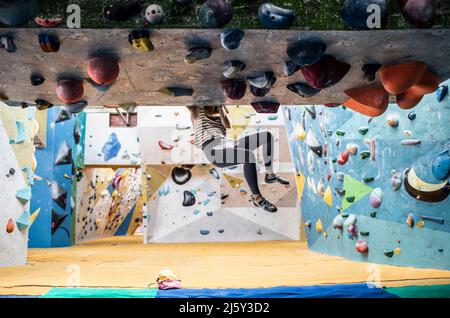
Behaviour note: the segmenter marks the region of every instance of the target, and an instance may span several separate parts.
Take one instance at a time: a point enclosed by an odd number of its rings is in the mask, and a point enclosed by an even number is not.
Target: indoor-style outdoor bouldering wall
[[[83,155],[84,114],[73,115],[66,107],[54,107],[47,110],[46,136],[45,145],[41,145],[36,152],[38,167],[35,174],[40,177],[33,185],[32,190],[31,211],[38,211],[34,226],[30,232],[29,247],[63,247],[72,245],[74,241],[74,225],[73,221],[75,214],[75,180],[81,176],[78,172],[78,166],[82,167]]]
[[[31,187],[34,181],[34,174],[33,172],[36,167],[34,156],[33,139],[39,128],[37,122],[34,118],[34,112],[29,110],[19,109],[13,109],[1,106],[0,113],[0,202],[2,202],[0,213],[0,267],[7,266],[25,265],[27,256],[28,230],[32,223],[30,216],[30,211]]]
[[[250,191],[244,180],[241,168],[237,166],[220,169],[209,164],[192,142],[193,132],[189,113],[185,107],[174,107],[163,109],[144,107],[138,110],[139,118],[138,122],[143,166],[142,180],[144,199],[144,230],[146,242],[213,242],[275,240],[297,240],[300,236],[300,216],[292,164],[282,116],[276,114],[257,114],[250,105],[229,107],[231,126],[229,137],[235,139],[259,129],[269,129],[274,136],[276,143],[274,168],[280,176],[290,181],[289,186],[267,184],[263,182],[264,170],[260,169],[259,179],[261,190],[266,197],[278,207],[278,212],[273,214],[265,213],[254,207],[250,200]]]
[[[302,204],[302,209],[309,246],[312,250],[360,261],[407,266],[450,269],[450,221],[449,217],[450,203],[449,167],[450,157],[450,102],[443,92],[446,85],[442,85],[436,94],[428,94],[414,109],[401,109],[395,104],[390,104],[386,112],[378,117],[368,117],[342,107],[309,106],[305,107],[293,106],[285,107],[284,111],[294,162],[298,172],[305,177]]]

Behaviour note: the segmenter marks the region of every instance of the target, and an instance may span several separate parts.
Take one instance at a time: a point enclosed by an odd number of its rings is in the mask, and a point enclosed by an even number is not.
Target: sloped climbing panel
[[[313,250],[354,260],[397,265],[450,269],[449,252],[450,226],[449,221],[450,197],[450,138],[450,105],[448,97],[443,97],[442,90],[448,82],[442,85],[439,93],[427,95],[414,109],[400,109],[394,104],[389,105],[386,113],[379,117],[371,118],[341,107],[331,108],[322,106],[308,107],[309,111],[302,107],[288,107],[284,109],[294,162],[297,170],[305,176],[305,183],[298,188],[302,194],[302,210],[309,246]],[[303,130],[312,137],[304,138]]]
[[[162,106],[198,104],[249,104],[256,101],[271,100],[287,105],[339,103],[346,101],[344,90],[367,85],[362,70],[363,64],[376,62],[387,65],[413,59],[423,61],[443,80],[450,77],[450,66],[443,61],[448,60],[450,48],[450,31],[443,29],[418,30],[338,31],[252,30],[246,30],[240,48],[233,51],[224,50],[220,43],[220,30],[151,30],[150,37],[155,49],[150,52],[142,52],[132,47],[128,41],[130,30],[111,29],[107,30],[54,30],[53,34],[59,38],[60,46],[58,52],[44,54],[39,45],[38,36],[42,31],[34,29],[16,29],[13,33],[18,52],[11,53],[0,51],[2,62],[0,69],[3,79],[0,85],[0,92],[11,100],[33,102],[37,99],[42,99],[54,104],[63,104],[56,95],[57,79],[69,75],[80,79],[88,78],[88,58],[93,55],[106,52],[119,57],[120,74],[112,87],[93,85],[84,80],[84,98],[91,105],[131,103]],[[289,59],[286,52],[289,44],[297,39],[318,38],[326,45],[325,54],[335,56],[338,61],[348,63],[351,68],[338,84],[323,90],[312,98],[303,98],[287,89],[287,85],[303,81],[302,71],[288,77],[284,77],[284,62]],[[247,65],[241,75],[243,79],[272,70],[277,80],[265,98],[254,97],[248,88],[244,97],[238,101],[226,99],[221,90],[221,82],[224,78],[223,73],[230,60],[239,60]],[[212,48],[211,57],[189,64],[184,62],[189,50],[198,46]],[[173,97],[173,93],[163,94],[160,89],[176,87],[193,89],[193,96]],[[46,80],[41,86],[32,86],[30,82],[31,71],[39,71]]]

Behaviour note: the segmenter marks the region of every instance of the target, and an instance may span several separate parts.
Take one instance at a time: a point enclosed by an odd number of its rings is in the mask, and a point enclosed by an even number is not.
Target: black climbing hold
[[[68,216],[67,214],[62,215],[57,212],[53,209],[52,210],[52,220],[51,229],[51,233],[53,236],[56,231],[62,224]]]
[[[300,66],[305,66],[314,64],[320,60],[324,54],[328,46],[320,39],[310,38],[293,42],[289,44],[287,50],[287,54],[291,60],[295,63]]]
[[[216,179],[220,179],[220,176],[218,172],[215,168],[211,168],[209,171],[210,174]]]
[[[44,83],[45,82],[45,78],[40,74],[38,73],[32,73],[30,77],[30,81],[33,87],[34,86],[38,86]]]
[[[225,0],[206,0],[200,9],[199,14],[199,20],[202,27],[211,28],[220,28],[224,26],[230,22],[233,16],[233,9],[229,3]]]
[[[191,179],[192,175],[191,171],[182,167],[177,167],[173,168],[171,173],[172,179],[175,183],[179,185],[183,185],[185,184]]]
[[[390,249],[389,250],[385,250],[384,252],[385,256],[389,257],[391,258],[394,254],[394,250]]]
[[[309,84],[302,82],[298,82],[296,83],[287,85],[287,88],[291,91],[297,94],[303,98],[309,98],[314,96],[321,92],[321,89],[314,88],[309,85]]]
[[[300,70],[300,66],[295,63],[292,61],[286,61],[284,64],[284,73],[286,77],[292,76],[294,74],[299,70]]]
[[[341,16],[345,23],[346,23],[351,27],[355,29],[368,29],[373,28],[367,24],[369,19],[374,13],[369,9],[369,5],[378,5],[381,11],[380,12],[381,23],[380,27],[384,27],[386,25],[388,18],[388,5],[386,0],[346,0],[343,8],[341,11]]]
[[[200,230],[200,234],[203,235],[207,235],[211,232],[208,230]]]
[[[289,28],[295,20],[296,16],[294,10],[285,9],[274,5],[270,3],[263,3],[259,8],[258,14],[260,20],[264,27],[271,29]]]
[[[250,89],[250,92],[254,95],[252,96],[259,97],[263,97],[267,95],[270,91],[270,88],[266,88],[264,89],[258,88],[252,85],[249,85]]]
[[[104,17],[109,20],[118,22],[125,21],[141,13],[142,8],[139,0],[121,0],[111,4],[105,7],[103,13]]]
[[[39,110],[45,110],[50,108],[54,106],[54,105],[45,100],[41,99],[37,99],[36,101],[35,99],[36,108]]]
[[[196,200],[194,194],[191,192],[186,190],[183,194],[184,196],[183,203],[181,204],[185,207],[193,206],[195,204]]]
[[[72,115],[70,111],[65,106],[61,106],[63,107],[60,107],[57,117],[55,121],[55,123],[59,123],[70,119]]]
[[[72,162],[72,149],[65,143],[63,143],[60,148],[56,156],[55,163],[55,165],[62,165],[71,164]]]
[[[363,64],[362,70],[364,74],[364,79],[371,82],[375,80],[376,73],[382,66],[381,64],[377,63],[369,63],[364,65]]]
[[[43,52],[49,53],[51,52],[55,52],[59,51],[60,46],[60,42],[58,37],[56,34],[45,32],[41,33],[40,33],[38,37],[40,46]]]
[[[416,115],[415,111],[410,111],[412,112],[408,113],[408,119],[411,120],[411,121],[416,119]]]
[[[273,71],[267,71],[262,74],[259,74],[255,76],[251,76],[247,78],[249,84],[257,88],[262,89],[272,88],[276,81],[276,77]]]
[[[192,96],[194,92],[195,91],[191,88],[183,87],[165,87],[158,90],[159,93],[173,97],[190,96]]]
[[[63,188],[56,182],[55,181],[51,181],[50,183],[52,200],[59,206],[64,210],[65,210],[67,202],[67,191]]]
[[[30,20],[36,13],[38,8],[37,9],[38,0],[0,0],[0,22],[8,26],[18,26],[23,24]]]
[[[241,30],[237,29],[228,29],[221,33],[221,43],[224,48],[228,50],[234,50],[238,48],[239,48],[241,42],[245,35],[245,32]]]
[[[0,48],[4,48],[7,52],[11,53],[15,53],[17,50],[17,48],[11,35],[1,35],[0,38]]]
[[[87,107],[88,103],[88,102],[84,100],[80,100],[80,101],[73,103],[67,104],[66,106],[68,110],[72,114],[76,114],[81,112]]]
[[[228,63],[227,67],[223,73],[224,77],[231,79],[235,78],[246,68],[246,64],[238,60],[233,60]]]

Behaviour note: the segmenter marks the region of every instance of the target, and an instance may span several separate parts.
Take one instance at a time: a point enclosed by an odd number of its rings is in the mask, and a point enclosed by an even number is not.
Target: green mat
[[[119,288],[115,289],[105,288],[53,288],[47,293],[40,297],[43,298],[155,298],[157,293],[157,289],[129,289]]]
[[[402,298],[450,298],[450,285],[432,285],[428,286],[415,286],[399,287],[385,288],[384,290],[390,293],[398,296]]]

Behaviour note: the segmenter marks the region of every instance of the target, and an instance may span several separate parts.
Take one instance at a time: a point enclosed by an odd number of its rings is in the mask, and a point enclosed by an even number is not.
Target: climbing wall
[[[142,176],[144,207],[144,237],[146,242],[215,242],[238,241],[279,240],[298,240],[300,233],[300,214],[297,206],[298,198],[283,118],[277,114],[267,115],[256,114],[249,105],[229,108],[232,127],[228,136],[237,138],[243,134],[251,133],[263,127],[271,130],[276,140],[275,161],[274,167],[280,176],[290,181],[289,187],[263,183],[264,173],[260,168],[259,179],[262,193],[278,207],[278,213],[271,214],[255,207],[250,200],[250,191],[245,182],[241,167],[235,166],[224,169],[215,168],[207,162],[200,151],[194,147],[191,141],[193,138],[189,113],[182,107],[175,107],[171,110],[162,111],[155,108],[146,108],[139,112],[139,138],[141,142],[141,152],[144,165]],[[142,126],[151,122],[156,126]],[[165,147],[161,147],[160,141],[164,142]]]
[[[61,247],[73,245],[73,222],[75,203],[72,188],[77,177],[76,166],[82,162],[82,153],[83,148],[81,144],[82,136],[81,121],[62,107],[53,107],[48,110],[46,130],[47,132],[45,146],[37,149],[36,154],[38,165],[36,172],[38,178],[32,188],[31,211],[37,211],[35,223],[30,232],[29,247]]]
[[[86,117],[85,162],[86,165],[100,165],[117,166],[140,165],[139,145],[137,131],[137,127],[110,127],[110,113],[88,113]]]
[[[139,168],[121,168],[117,169],[107,168],[95,168],[85,167],[83,170],[83,177],[77,184],[77,199],[76,204],[77,208],[76,219],[76,243],[80,243],[86,241],[121,234],[119,235],[133,234],[141,223],[142,213],[142,201],[140,198],[140,184],[141,174]],[[117,232],[121,229],[120,233]]]
[[[0,200],[2,204],[0,211],[0,267],[9,266],[25,265],[27,256],[28,229],[31,224],[29,209],[29,202],[31,195],[30,187],[34,181],[33,178],[33,170],[36,166],[33,162],[33,138],[38,128],[34,118],[34,110],[12,109],[0,103]]]
[[[309,245],[312,250],[360,261],[398,265],[450,269],[450,223],[449,174],[450,102],[447,96],[439,103],[435,94],[429,94],[414,109],[402,110],[392,103],[384,115],[376,118],[369,118],[342,107],[330,108],[319,106],[290,106],[284,108],[291,150],[298,175],[298,187],[302,197],[302,210]]]

